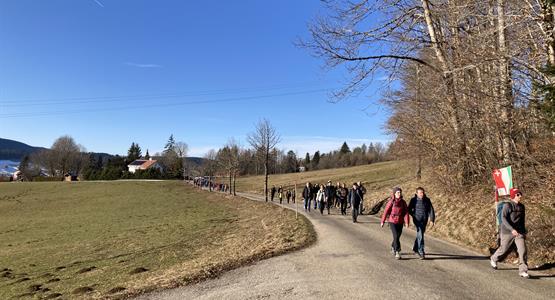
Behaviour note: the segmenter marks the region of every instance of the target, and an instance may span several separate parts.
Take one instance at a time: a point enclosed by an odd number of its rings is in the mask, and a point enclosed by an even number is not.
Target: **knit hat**
[[[397,187],[393,188],[393,193],[394,195],[397,191],[402,192],[402,189],[400,187]]]
[[[515,198],[517,193],[523,194],[522,193],[518,188],[511,188],[510,191],[510,198],[513,199]]]

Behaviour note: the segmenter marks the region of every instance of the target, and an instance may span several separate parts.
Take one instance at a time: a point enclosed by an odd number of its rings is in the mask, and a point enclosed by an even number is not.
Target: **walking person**
[[[490,259],[490,263],[493,268],[497,270],[497,263],[502,255],[503,256],[510,250],[510,246],[514,243],[516,246],[519,258],[519,276],[525,278],[529,278],[527,262],[527,254],[526,237],[527,231],[525,227],[525,206],[521,203],[522,193],[516,187],[509,190],[511,202],[505,205],[504,206],[502,212],[502,222],[500,230],[501,242],[500,246]]]
[[[334,204],[335,200],[336,189],[335,188],[332,184],[331,180],[330,179],[327,183],[327,185],[325,188],[326,201],[327,205],[327,210],[329,216],[330,213],[330,207]]]
[[[286,195],[287,202],[289,205],[291,198],[291,190],[287,190]]]
[[[273,202],[275,194],[276,194],[276,189],[275,185],[273,186],[272,187],[270,191],[271,201]]]
[[[283,189],[281,185],[280,185],[277,191],[279,200],[279,203],[282,204],[283,198]]]
[[[357,220],[359,212],[360,202],[362,201],[362,197],[360,192],[356,183],[353,183],[352,189],[349,192],[348,199],[349,197],[349,203],[351,203],[352,217],[352,219],[353,223],[357,223]]]
[[[312,188],[312,195],[314,203],[314,209],[317,210],[317,205],[318,203],[316,199],[318,192],[320,188],[320,186],[319,184],[315,184]]]
[[[360,214],[362,215],[364,210],[364,195],[365,195],[367,191],[365,187],[364,187],[360,181],[358,183],[357,181],[358,188],[361,195],[361,200],[360,204],[359,213]]]
[[[392,244],[391,246],[392,254],[394,254],[396,259],[401,259],[401,249],[400,238],[403,228],[404,224],[407,228],[409,225],[409,219],[408,208],[406,203],[402,196],[402,192],[401,188],[397,187],[393,189],[393,194],[390,200],[387,204],[381,219],[381,226],[383,227],[387,219],[388,224],[389,223],[393,238]]]
[[[429,219],[432,227],[433,227],[435,223],[435,214],[433,206],[430,199],[425,194],[424,188],[418,187],[415,195],[409,202],[408,209],[408,213],[412,216],[414,225],[415,225],[417,232],[416,238],[414,242],[413,249],[414,253],[418,254],[420,259],[425,259],[424,240],[424,235],[427,225]]]
[[[311,182],[307,182],[303,190],[302,196],[304,201],[304,208],[306,212],[307,210],[310,212],[312,196],[312,187],[310,183]]]
[[[326,204],[326,195],[325,190],[323,185],[320,185],[320,188],[317,193],[316,200],[318,202],[318,206],[321,213],[322,215],[323,213],[324,207]]]
[[[295,189],[292,190],[291,195],[293,204],[295,204],[296,198],[296,187],[295,185]]]
[[[336,193],[337,193],[337,201],[339,202],[340,206],[341,213],[342,215],[346,215],[347,201],[348,194],[348,190],[345,185],[345,183],[339,185],[339,187]]]

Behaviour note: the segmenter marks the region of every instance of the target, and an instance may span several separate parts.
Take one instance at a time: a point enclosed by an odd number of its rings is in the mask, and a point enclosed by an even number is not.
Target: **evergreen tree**
[[[28,155],[25,155],[22,161],[20,162],[18,170],[21,172],[20,175],[20,177],[21,175],[23,180],[31,180],[29,172],[30,168],[30,159]]]
[[[320,152],[318,151],[316,151],[313,156],[311,165],[313,170],[317,169],[320,162]]]
[[[167,153],[171,151],[175,152],[175,147],[176,143],[174,139],[173,134],[171,134],[164,148],[164,153]]]
[[[128,151],[128,154],[127,159],[129,163],[135,160],[140,159],[142,155],[140,146],[137,144],[136,144],[133,142],[130,147]]]
[[[150,159],[150,157],[148,149],[147,150],[145,155],[145,159],[148,160]]]
[[[344,142],[341,147],[340,152],[342,154],[350,153],[351,152],[346,142]]]
[[[309,168],[311,162],[309,153],[307,152],[305,157],[304,164],[305,168]]]

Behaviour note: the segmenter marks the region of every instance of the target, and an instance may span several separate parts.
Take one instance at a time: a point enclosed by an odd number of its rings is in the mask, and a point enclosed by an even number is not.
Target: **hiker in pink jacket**
[[[394,255],[396,259],[401,259],[400,251],[401,253],[400,237],[402,233],[403,227],[403,223],[407,228],[409,225],[409,217],[407,204],[402,196],[402,192],[401,188],[397,187],[393,189],[393,194],[390,200],[388,201],[381,219],[381,226],[383,227],[386,221],[389,223],[393,238],[391,250]]]

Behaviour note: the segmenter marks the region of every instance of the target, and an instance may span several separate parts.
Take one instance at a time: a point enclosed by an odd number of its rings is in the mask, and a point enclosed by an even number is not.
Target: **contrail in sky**
[[[94,0],[100,7],[104,8],[104,5],[98,0]]]

